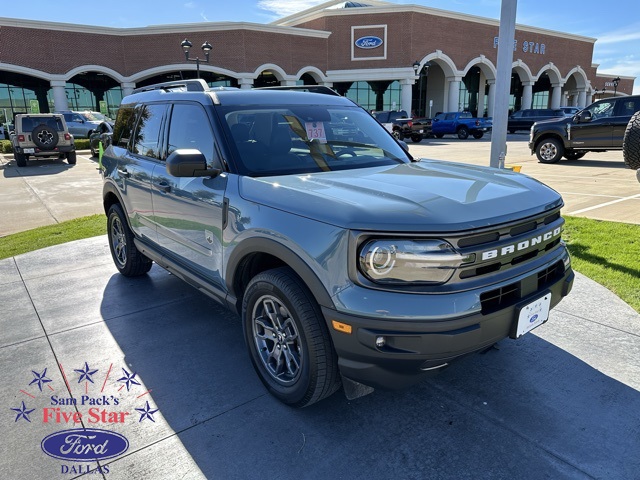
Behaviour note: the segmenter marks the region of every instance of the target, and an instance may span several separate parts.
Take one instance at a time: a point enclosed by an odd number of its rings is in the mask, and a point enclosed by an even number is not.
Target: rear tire
[[[480,139],[484,136],[484,132],[475,132],[474,131],[473,136],[475,139]]]
[[[423,138],[423,136],[421,135],[413,135],[412,134],[411,139],[414,143],[420,143]]]
[[[75,165],[77,161],[77,158],[76,151],[72,151],[68,153],[67,152],[66,157],[67,161],[69,165]]]
[[[18,167],[26,167],[27,163],[26,157],[24,154],[16,153],[15,152],[14,157],[14,158]]]
[[[640,110],[632,116],[627,126],[623,141],[623,156],[626,166],[634,170],[640,169]]]
[[[459,139],[464,140],[468,138],[469,136],[469,131],[467,127],[465,126],[461,126],[457,131],[457,135]]]
[[[134,243],[134,237],[133,233],[129,227],[127,220],[122,208],[119,204],[115,204],[110,207],[107,217],[107,229],[110,251],[116,267],[122,275],[129,277],[139,276],[147,273],[152,266],[152,261],[139,252]]]
[[[539,162],[549,164],[559,162],[564,152],[564,148],[558,139],[551,138],[547,138],[540,141],[536,147],[536,155],[539,161]]]
[[[305,407],[331,395],[340,387],[340,380],[336,355],[325,320],[312,294],[291,269],[285,267],[266,271],[255,276],[249,283],[245,291],[242,308],[243,329],[251,360],[258,375],[269,392],[284,403],[294,407]]]
[[[439,139],[443,138],[444,136],[444,134],[435,134],[434,136]]]

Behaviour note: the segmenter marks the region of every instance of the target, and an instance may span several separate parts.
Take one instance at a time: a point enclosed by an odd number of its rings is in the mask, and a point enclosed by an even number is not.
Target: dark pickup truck
[[[621,150],[623,145],[623,137],[628,124],[633,114],[640,110],[640,95],[608,98],[599,100],[578,113],[572,117],[537,122],[531,127],[529,146],[532,155],[534,152],[541,163],[556,163],[563,157],[569,160],[575,160],[581,158],[588,152],[603,152],[609,150]]]
[[[398,140],[402,140],[406,137],[412,137],[412,127],[413,125],[412,118],[408,116],[407,112],[403,110],[397,111],[378,111],[372,112],[372,115]]]

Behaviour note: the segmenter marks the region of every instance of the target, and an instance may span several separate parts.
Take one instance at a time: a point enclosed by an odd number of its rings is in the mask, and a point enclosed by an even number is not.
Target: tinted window
[[[128,147],[129,140],[131,136],[131,132],[134,116],[134,111],[133,107],[120,107],[118,111],[113,136],[114,144],[124,148]]]
[[[628,99],[619,99],[618,103],[616,116],[629,116],[633,115],[636,111],[640,110],[640,98],[630,98]]]
[[[132,152],[146,157],[159,158],[159,138],[163,115],[167,105],[157,104],[143,106],[138,109],[139,113],[136,129],[134,135],[134,140]]]
[[[192,104],[175,104],[172,110],[171,119],[169,127],[169,136],[167,156],[177,149],[197,149],[204,155],[209,165],[213,165],[214,151],[214,139],[213,134],[210,128],[210,122],[205,111],[200,105]]]

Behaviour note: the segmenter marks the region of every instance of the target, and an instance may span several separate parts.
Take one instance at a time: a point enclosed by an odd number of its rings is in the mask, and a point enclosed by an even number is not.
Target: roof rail
[[[261,87],[253,88],[256,89],[261,89],[268,90],[266,89],[277,90],[290,90],[324,94],[336,96],[341,96],[339,93],[329,87],[322,85],[297,85],[293,86],[283,86]]]
[[[192,92],[202,92],[206,91],[210,88],[205,81],[201,79],[192,79],[188,80],[184,80],[160,83],[134,89],[132,93],[137,93],[156,90],[173,91],[179,90],[184,90]]]

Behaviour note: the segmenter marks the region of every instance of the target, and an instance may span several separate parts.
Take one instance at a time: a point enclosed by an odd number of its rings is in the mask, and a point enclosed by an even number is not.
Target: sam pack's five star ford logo
[[[109,473],[109,465],[97,465],[98,461],[117,458],[129,449],[129,441],[123,434],[108,430],[108,426],[130,422],[155,423],[158,409],[153,407],[145,397],[151,390],[141,392],[144,388],[137,378],[137,373],[121,368],[122,374],[114,374],[113,363],[103,373],[97,368],[92,368],[87,361],[82,367],[75,368],[68,377],[62,364],[58,366],[64,382],[58,385],[53,382],[49,367],[30,371],[33,377],[24,383],[18,394],[23,397],[19,404],[11,407],[13,422],[25,425],[44,424],[66,426],[67,428],[47,435],[42,439],[40,447],[46,455],[64,462],[60,467],[60,474],[79,474],[91,472]]]

